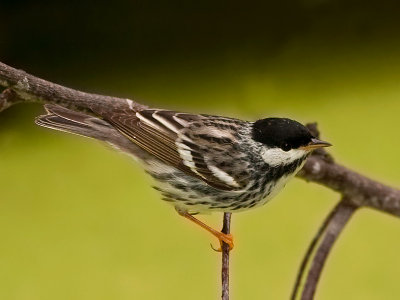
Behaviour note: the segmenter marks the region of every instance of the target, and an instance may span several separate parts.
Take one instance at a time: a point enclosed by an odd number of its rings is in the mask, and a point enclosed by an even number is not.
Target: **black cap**
[[[272,148],[280,148],[285,151],[288,151],[292,149],[297,149],[303,146],[309,145],[314,137],[306,127],[297,121],[285,118],[266,118],[255,122],[253,126],[253,139],[258,142],[262,143]]]

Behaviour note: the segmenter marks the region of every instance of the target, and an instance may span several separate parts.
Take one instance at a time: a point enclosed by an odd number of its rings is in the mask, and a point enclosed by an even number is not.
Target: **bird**
[[[37,125],[102,141],[121,151],[130,155],[141,164],[144,169],[154,180],[154,188],[161,193],[163,200],[173,205],[179,214],[197,224],[219,239],[220,244],[227,243],[230,250],[234,247],[232,235],[223,233],[207,225],[194,216],[199,213],[222,212],[239,212],[260,207],[273,198],[302,167],[312,150],[332,145],[317,138],[302,123],[286,118],[270,117],[253,121],[248,121],[222,116],[180,112],[172,110],[152,108],[129,99],[105,103],[94,100],[71,103],[52,103],[44,105],[47,114],[38,116],[35,121]]]

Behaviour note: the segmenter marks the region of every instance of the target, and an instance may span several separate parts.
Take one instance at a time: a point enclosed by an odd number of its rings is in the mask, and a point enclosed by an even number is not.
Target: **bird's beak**
[[[332,146],[333,145],[329,143],[315,138],[312,138],[311,142],[308,145],[300,147],[300,149],[306,150],[308,151],[313,150],[319,148]]]

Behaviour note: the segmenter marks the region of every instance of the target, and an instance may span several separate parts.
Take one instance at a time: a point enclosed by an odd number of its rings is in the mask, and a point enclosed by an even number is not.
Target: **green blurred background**
[[[240,1],[118,1],[105,3],[84,1],[2,1],[0,5],[0,61],[55,82],[86,91],[140,99],[151,105],[194,112],[221,114],[250,119],[272,116],[285,116],[304,122],[317,121],[325,139],[335,144],[330,150],[339,162],[393,186],[399,186],[400,40],[399,5],[397,1],[335,1],[321,0],[245,2]],[[209,242],[216,243],[209,235],[181,218],[150,187],[150,181],[131,159],[89,140],[34,127],[32,119],[43,111],[40,105],[19,105],[0,114],[0,299],[217,299],[220,288],[220,256],[210,249]],[[338,195],[325,188],[294,179],[278,197],[264,208],[234,215],[232,228],[236,238],[236,247],[232,253],[232,299],[288,299],[299,264],[307,246],[322,220],[338,199]],[[317,294],[317,299],[398,299],[400,295],[400,219],[368,209],[363,209],[355,215],[335,246],[326,266]],[[201,217],[217,228],[221,226],[221,214]]]

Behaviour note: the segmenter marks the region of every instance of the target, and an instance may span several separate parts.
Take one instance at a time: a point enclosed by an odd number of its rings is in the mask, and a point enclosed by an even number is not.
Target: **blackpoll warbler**
[[[44,106],[49,114],[37,117],[36,123],[41,126],[102,140],[131,155],[141,162],[144,168],[156,181],[155,187],[162,195],[164,200],[174,205],[179,214],[195,222],[216,236],[219,240],[227,243],[233,248],[233,236],[224,234],[211,228],[193,217],[194,213],[218,211],[227,212],[238,212],[261,206],[278,193],[290,179],[300,170],[311,151],[316,148],[330,146],[329,143],[316,139],[306,127],[295,121],[284,118],[268,118],[252,122],[218,116],[191,114],[159,109],[152,109],[129,100],[117,101],[106,103],[93,100],[89,102],[76,100],[71,103],[48,104]]]

